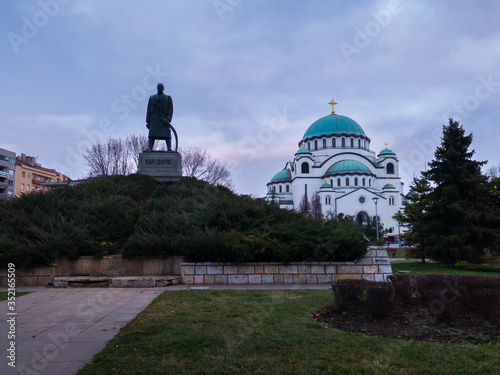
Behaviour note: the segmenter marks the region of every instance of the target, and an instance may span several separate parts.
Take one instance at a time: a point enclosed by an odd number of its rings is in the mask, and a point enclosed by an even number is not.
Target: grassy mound
[[[191,261],[224,261],[228,262],[329,260],[346,261],[360,258],[366,253],[366,245],[359,229],[349,220],[332,220],[327,222],[307,218],[298,213],[281,209],[246,196],[240,196],[223,187],[210,185],[195,179],[185,178],[175,184],[160,184],[150,177],[143,175],[103,177],[74,187],[36,194],[29,194],[0,204],[0,262],[14,262],[18,267],[49,264],[60,256],[72,259],[83,255],[102,256],[121,248],[125,257],[132,258],[147,256],[185,255]]]

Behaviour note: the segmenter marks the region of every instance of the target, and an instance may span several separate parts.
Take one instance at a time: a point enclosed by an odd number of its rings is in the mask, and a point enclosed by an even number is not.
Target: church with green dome
[[[399,162],[395,153],[387,147],[377,154],[370,149],[370,140],[360,125],[351,118],[335,113],[334,107],[336,103],[331,99],[332,110],[331,114],[321,118],[311,124],[298,144],[299,148],[292,159],[286,163],[284,169],[275,174],[267,185],[268,190],[267,199],[276,201],[282,208],[301,210],[307,201],[310,206],[313,201],[320,202],[324,218],[341,214],[355,217],[361,223],[366,222],[367,218],[378,215],[379,221],[386,228],[397,232],[398,224],[392,217],[401,207],[402,202],[403,184],[399,175]]]

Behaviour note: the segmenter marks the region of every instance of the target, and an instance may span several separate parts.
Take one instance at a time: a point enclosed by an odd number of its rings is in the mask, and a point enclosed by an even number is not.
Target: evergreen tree
[[[443,134],[441,142],[435,153],[435,159],[429,165],[430,169],[422,174],[427,179],[433,184],[433,189],[429,194],[429,203],[426,218],[429,237],[432,244],[431,255],[432,259],[451,264],[459,260],[476,261],[494,244],[494,230],[488,227],[491,222],[492,214],[487,198],[489,191],[487,183],[488,178],[481,173],[481,167],[486,163],[472,160],[475,151],[468,150],[473,138],[471,134],[465,136],[465,131],[457,122],[450,118],[448,126],[443,126]]]
[[[430,243],[429,238],[430,228],[428,218],[429,195],[431,188],[429,181],[423,178],[414,178],[408,194],[404,196],[404,206],[394,217],[400,225],[406,227],[403,237],[407,245],[413,246],[417,249],[419,258],[420,257],[424,263]]]

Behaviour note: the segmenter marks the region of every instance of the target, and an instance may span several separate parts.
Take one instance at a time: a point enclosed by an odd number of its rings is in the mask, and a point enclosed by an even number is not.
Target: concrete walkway
[[[272,284],[263,284],[259,285],[213,285],[209,286],[181,285],[158,288],[75,288],[59,289],[39,287],[17,287],[16,291],[29,291],[33,293],[15,298],[15,339],[11,340],[8,337],[11,327],[8,320],[14,316],[8,314],[8,301],[0,301],[0,348],[2,353],[0,357],[0,374],[5,375],[15,374],[32,375],[73,375],[106,346],[107,342],[117,334],[119,330],[132,320],[164,291],[183,290],[232,289],[244,290],[255,289],[328,289],[330,284],[309,284],[305,285],[287,284],[282,285]],[[8,365],[9,359],[10,341],[15,341],[15,368]],[[0,291],[6,291],[2,287]]]

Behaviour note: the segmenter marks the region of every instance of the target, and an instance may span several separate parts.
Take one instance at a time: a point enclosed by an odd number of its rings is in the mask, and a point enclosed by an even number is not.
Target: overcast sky
[[[266,184],[293,156],[307,128],[316,120],[331,113],[329,102],[333,97],[337,103],[336,112],[358,121],[371,141],[371,148],[378,154],[386,144],[399,156],[401,173],[407,189],[413,175],[419,173],[432,158],[444,125],[451,116],[474,135],[475,160],[488,160],[488,166],[500,164],[498,120],[500,116],[500,1],[486,0],[411,1],[243,0],[105,0],[26,0],[22,1],[2,1],[0,5],[1,64],[0,85],[0,147],[38,157],[43,166],[57,169],[75,179],[86,175],[86,168],[80,154],[95,140],[146,133],[145,122],[147,98],[156,92],[156,84],[162,81],[174,104],[173,124],[179,134],[180,146],[199,146],[207,149],[216,157],[229,163],[237,192],[262,197],[266,192]]]

